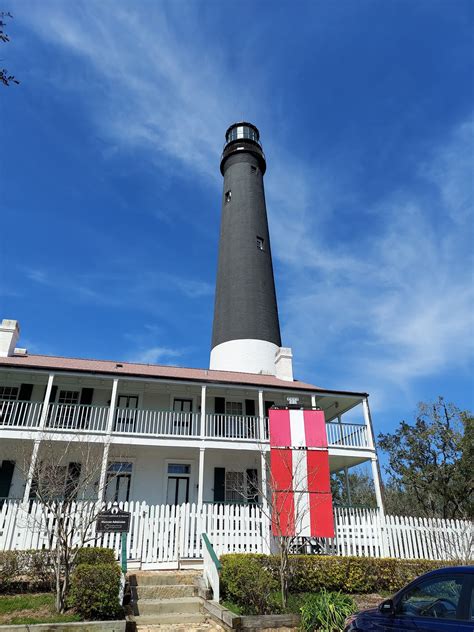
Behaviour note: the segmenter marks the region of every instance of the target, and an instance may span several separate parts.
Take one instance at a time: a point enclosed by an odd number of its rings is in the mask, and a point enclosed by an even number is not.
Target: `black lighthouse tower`
[[[214,369],[276,374],[275,364],[281,345],[281,340],[264,191],[263,178],[266,168],[265,157],[260,143],[258,130],[252,123],[240,122],[228,127],[220,168],[224,178],[219,253],[210,367]]]

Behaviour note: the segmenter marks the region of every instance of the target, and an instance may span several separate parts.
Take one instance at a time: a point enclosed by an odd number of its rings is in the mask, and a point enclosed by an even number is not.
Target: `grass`
[[[57,622],[67,622],[80,621],[80,617],[76,614],[72,613],[59,614],[55,612],[55,596],[50,593],[40,593],[38,594],[26,594],[7,596],[0,596],[0,625],[9,624],[13,625],[20,624],[50,623]]]

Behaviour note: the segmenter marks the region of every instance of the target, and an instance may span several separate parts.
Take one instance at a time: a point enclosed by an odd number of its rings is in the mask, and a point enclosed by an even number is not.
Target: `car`
[[[343,632],[411,632],[474,632],[474,566],[458,566],[434,570],[419,577],[398,592],[393,597],[382,602],[378,608],[362,611],[348,618]]]

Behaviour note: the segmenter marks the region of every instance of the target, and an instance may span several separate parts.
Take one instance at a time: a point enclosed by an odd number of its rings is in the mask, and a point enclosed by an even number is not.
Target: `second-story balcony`
[[[110,420],[110,406],[50,403],[42,426],[41,422],[43,402],[9,401],[0,401],[0,428],[9,428],[13,430],[27,430],[33,433],[39,431],[55,433],[76,433],[80,435],[106,435],[151,438],[171,438],[179,440],[192,439],[204,439],[220,442],[233,441],[255,443],[268,443],[268,418],[264,418],[262,424],[258,416],[207,413],[203,418],[200,412],[179,412],[167,410],[116,408]],[[332,421],[326,423],[328,446],[333,447],[359,449],[370,448],[366,425]]]

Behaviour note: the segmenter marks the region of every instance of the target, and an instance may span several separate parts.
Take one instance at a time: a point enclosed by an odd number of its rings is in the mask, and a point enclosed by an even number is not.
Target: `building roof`
[[[23,356],[16,356],[0,357],[0,367],[31,370],[32,369],[59,372],[80,372],[114,376],[150,378],[172,380],[180,380],[223,384],[227,383],[290,390],[299,390],[321,392],[335,392],[342,393],[346,391],[334,391],[296,380],[291,382],[279,379],[271,375],[201,369],[103,360],[71,358],[57,356],[35,355],[30,354]],[[366,393],[351,393],[351,394],[364,396]]]

